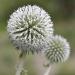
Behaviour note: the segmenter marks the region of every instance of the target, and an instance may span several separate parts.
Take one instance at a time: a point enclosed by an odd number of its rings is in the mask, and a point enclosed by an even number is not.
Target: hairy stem
[[[23,54],[23,52],[21,52],[19,58],[19,60],[16,66],[16,75],[22,75],[24,73],[26,75],[27,75],[27,70],[24,70],[24,63],[25,61],[24,60],[26,56],[26,55]]]
[[[16,75],[21,75],[22,72],[24,68],[23,69],[24,63],[24,61],[21,57],[17,65],[16,70]]]
[[[49,75],[51,68],[51,67],[50,65],[44,75]]]

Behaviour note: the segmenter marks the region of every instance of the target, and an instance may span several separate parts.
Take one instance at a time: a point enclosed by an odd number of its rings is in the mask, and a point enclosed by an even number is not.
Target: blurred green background
[[[37,5],[41,7],[47,11],[51,16],[52,18],[53,23],[54,21],[54,30],[55,28],[54,33],[56,34],[60,34],[66,38],[67,38],[70,43],[71,47],[71,54],[69,60],[61,65],[59,66],[61,66],[59,70],[55,75],[75,75],[75,51],[74,49],[75,45],[74,47],[75,43],[75,0],[0,0],[0,75],[15,75],[15,66],[18,59],[18,54],[15,48],[13,47],[8,38],[6,27],[7,27],[7,21],[8,21],[10,16],[12,13],[13,12],[19,7],[23,7],[21,6],[30,4],[33,5]],[[28,74],[29,75],[37,75],[37,71],[34,67],[33,59],[34,61],[35,59],[33,55],[29,55],[29,57],[28,55],[26,59],[27,61],[26,69],[27,67],[29,71]],[[40,62],[39,63],[40,65]]]

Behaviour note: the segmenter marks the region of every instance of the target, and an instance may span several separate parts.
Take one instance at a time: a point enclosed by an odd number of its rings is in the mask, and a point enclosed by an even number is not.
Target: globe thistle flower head
[[[11,40],[15,46],[21,50],[26,51],[24,52],[29,52],[29,51],[33,52],[35,51],[37,52],[41,50],[45,47],[45,37],[53,34],[53,27],[52,29],[53,24],[49,15],[41,8],[35,5],[32,6],[30,5],[26,6],[24,6],[20,8],[18,8],[18,10],[13,13],[10,17],[9,22],[8,20],[7,30],[9,34],[9,36],[11,39]]]
[[[49,48],[45,51],[45,55],[46,57],[50,62],[50,63],[54,64],[52,63],[58,63],[66,61],[68,59],[70,52],[70,48],[69,44],[66,39],[60,36],[56,35],[57,36],[51,36],[53,37],[49,38],[49,44],[48,42]]]

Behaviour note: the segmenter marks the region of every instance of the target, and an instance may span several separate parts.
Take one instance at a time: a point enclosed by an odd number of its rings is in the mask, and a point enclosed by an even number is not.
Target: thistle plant
[[[22,61],[22,57],[23,59],[25,55],[26,56],[27,53],[28,55],[31,51],[32,54],[36,53],[34,52],[39,53],[41,51],[45,50],[47,47],[46,48],[47,43],[46,45],[47,41],[46,43],[46,37],[49,37],[53,35],[53,30],[52,26],[53,28],[53,22],[52,24],[51,18],[46,11],[41,8],[35,5],[32,6],[30,5],[27,6],[24,6],[15,11],[10,17],[9,21],[8,22],[7,29],[9,36],[10,39],[14,46],[21,52],[20,55],[20,61],[17,68],[16,75],[21,75],[22,70],[23,72],[24,58]]]
[[[16,75],[22,75],[22,72],[26,72],[24,73],[27,75],[27,71],[25,71],[23,67],[24,65],[24,60],[25,56],[31,52],[32,54],[41,52],[41,55],[43,51],[45,56],[48,60],[49,61],[49,65],[51,64],[63,62],[67,60],[69,56],[70,52],[70,48],[69,44],[66,39],[62,37],[57,35],[55,37],[53,34],[53,22],[51,21],[51,17],[49,16],[47,12],[38,6],[34,5],[33,6],[29,5],[28,6],[24,6],[20,8],[14,12],[13,13],[10,17],[10,18],[8,22],[7,29],[9,36],[10,39],[13,44],[20,52],[19,58],[20,58],[18,65],[17,63],[16,71]],[[51,68],[50,65],[47,71],[44,75],[49,75],[49,72]]]
[[[61,36],[57,35],[55,36],[51,36],[53,37],[47,38],[49,39],[48,43],[49,47],[48,48],[44,53],[49,62],[49,66],[50,65],[47,71],[44,75],[49,75],[49,72],[51,68],[51,65],[57,63],[65,62],[68,58],[70,54],[70,46],[66,39]]]

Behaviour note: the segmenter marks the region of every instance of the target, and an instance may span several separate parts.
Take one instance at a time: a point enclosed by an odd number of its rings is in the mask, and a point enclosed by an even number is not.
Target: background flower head
[[[57,63],[66,61],[68,59],[70,52],[70,46],[66,39],[58,35],[54,36],[53,36],[49,38],[48,45],[49,45],[47,50],[44,52],[46,57],[50,62],[51,63]]]

